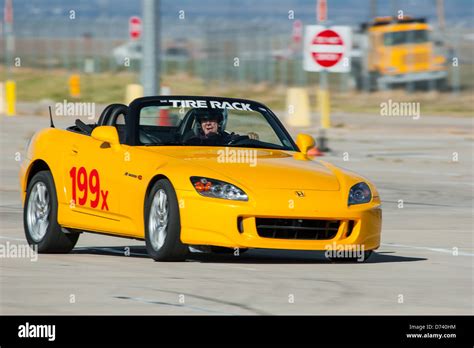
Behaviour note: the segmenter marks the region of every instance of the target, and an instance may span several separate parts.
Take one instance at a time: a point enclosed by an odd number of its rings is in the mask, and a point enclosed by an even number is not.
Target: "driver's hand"
[[[258,134],[254,132],[252,132],[248,133],[249,140],[250,139],[255,140],[259,140],[259,136]]]
[[[211,132],[207,134],[206,138],[210,138],[218,136],[218,133],[212,132]]]

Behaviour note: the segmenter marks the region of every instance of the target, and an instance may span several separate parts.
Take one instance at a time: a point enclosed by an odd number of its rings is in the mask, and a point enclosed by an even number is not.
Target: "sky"
[[[217,17],[224,18],[230,21],[255,19],[272,20],[285,19],[289,10],[293,10],[296,17],[308,23],[315,20],[316,0],[191,0],[160,0],[164,18],[177,17],[179,10],[185,10],[189,21],[201,17],[209,19]],[[97,17],[101,16],[114,17],[127,17],[141,14],[141,0],[13,0],[15,11],[15,16],[19,18],[40,18],[47,19],[53,17],[66,15],[70,9],[75,9],[78,15],[88,17]],[[328,11],[329,19],[339,24],[344,23],[350,24],[366,20],[370,14],[370,0],[328,0]],[[426,16],[430,19],[436,19],[436,0],[377,0],[377,7],[380,15],[388,15],[394,9],[400,9],[413,16]],[[474,0],[445,0],[445,8],[447,20],[455,22],[474,22]],[[0,10],[3,19],[3,5]]]

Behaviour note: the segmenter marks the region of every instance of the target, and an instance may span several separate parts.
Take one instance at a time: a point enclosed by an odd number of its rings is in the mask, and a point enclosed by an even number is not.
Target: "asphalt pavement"
[[[334,127],[327,132],[331,152],[322,159],[359,173],[373,181],[378,187],[383,203],[382,246],[366,263],[337,264],[327,261],[322,252],[301,251],[252,250],[238,257],[193,253],[185,263],[158,263],[147,257],[143,242],[93,234],[82,234],[76,247],[70,254],[61,255],[41,254],[36,258],[0,257],[0,314],[244,314],[473,314],[473,118],[421,116],[417,121],[411,118],[336,114],[333,118]],[[48,118],[41,116],[6,117],[0,119],[0,244],[19,246],[25,244],[19,191],[18,168],[27,140],[35,131],[50,124]],[[57,127],[64,127],[74,122],[69,116],[55,119]],[[316,127],[290,130],[294,136],[299,131],[317,135]]]

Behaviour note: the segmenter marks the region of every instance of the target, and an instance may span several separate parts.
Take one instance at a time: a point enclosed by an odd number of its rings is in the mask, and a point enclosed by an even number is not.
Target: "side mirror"
[[[313,137],[307,134],[305,134],[301,133],[297,135],[296,142],[297,145],[303,155],[306,156],[308,151],[309,150],[315,146],[315,141]]]
[[[91,137],[96,140],[110,144],[113,148],[120,145],[119,138],[117,131],[117,129],[113,126],[101,126],[94,128],[94,129],[91,134]]]

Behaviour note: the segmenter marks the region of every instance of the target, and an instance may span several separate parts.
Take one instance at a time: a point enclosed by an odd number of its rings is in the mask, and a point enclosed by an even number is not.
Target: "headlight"
[[[366,203],[370,202],[372,197],[370,188],[369,187],[366,183],[362,182],[358,183],[351,187],[349,194],[348,203],[348,205],[352,205]]]
[[[203,196],[217,198],[232,200],[244,201],[248,201],[248,197],[246,193],[242,190],[234,185],[226,182],[214,179],[194,176],[190,178],[190,179],[194,187],[199,194]]]

